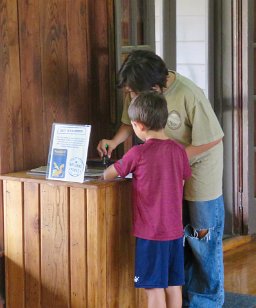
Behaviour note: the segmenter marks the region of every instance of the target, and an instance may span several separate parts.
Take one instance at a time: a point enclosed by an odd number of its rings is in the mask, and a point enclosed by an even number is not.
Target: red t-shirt
[[[133,147],[119,160],[114,164],[115,168],[120,176],[124,177],[130,173],[133,173],[133,234],[137,237],[150,240],[171,240],[183,237],[182,212],[183,181],[192,175],[188,159],[185,150],[183,146],[171,140],[150,139],[143,144]]]

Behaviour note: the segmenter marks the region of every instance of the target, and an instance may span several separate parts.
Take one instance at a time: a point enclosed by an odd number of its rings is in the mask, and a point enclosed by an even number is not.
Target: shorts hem
[[[168,286],[153,285],[138,285],[140,286],[135,286],[135,288],[140,288],[149,289],[156,288],[160,288],[164,289],[168,287]]]
[[[176,286],[182,286],[184,285],[184,281],[183,283],[170,284],[166,285],[162,286],[164,285],[135,285],[135,288],[142,288],[146,289],[159,288],[165,289],[169,287]]]

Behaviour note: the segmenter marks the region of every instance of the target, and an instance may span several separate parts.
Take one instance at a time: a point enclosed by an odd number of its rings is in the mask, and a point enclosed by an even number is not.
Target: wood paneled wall
[[[46,165],[52,122],[69,123],[83,123],[92,125],[91,137],[88,157],[97,157],[96,146],[101,137],[111,137],[116,128],[117,120],[115,111],[114,88],[114,68],[113,9],[113,0],[27,0],[0,0],[0,7],[0,163],[0,174]],[[0,226],[0,251],[2,247],[3,234]],[[0,215],[2,218],[2,207],[0,207]]]

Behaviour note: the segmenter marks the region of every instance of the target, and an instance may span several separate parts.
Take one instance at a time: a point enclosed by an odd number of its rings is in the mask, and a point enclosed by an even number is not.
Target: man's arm
[[[104,155],[108,155],[108,157],[111,157],[112,152],[116,147],[127,139],[133,132],[132,125],[122,124],[115,135],[111,140],[106,139],[102,139],[99,143],[97,147],[97,150],[101,158]],[[106,146],[107,144],[107,148]]]
[[[186,147],[186,152],[188,156],[189,159],[204,152],[205,152],[213,147],[222,141],[222,138],[215,141],[211,142],[210,143],[198,146],[194,146],[190,145]]]

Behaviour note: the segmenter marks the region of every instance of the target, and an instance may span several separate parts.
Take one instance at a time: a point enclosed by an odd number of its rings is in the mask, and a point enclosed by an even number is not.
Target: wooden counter
[[[24,172],[2,175],[4,200],[6,295],[7,308],[38,307],[48,308],[81,307],[96,308],[100,307],[137,308],[146,307],[145,297],[143,290],[135,291],[133,281],[134,239],[130,231],[131,213],[131,180],[99,181],[93,181],[82,184],[46,180],[41,176],[29,176]]]

